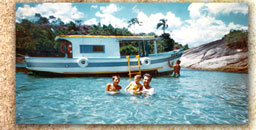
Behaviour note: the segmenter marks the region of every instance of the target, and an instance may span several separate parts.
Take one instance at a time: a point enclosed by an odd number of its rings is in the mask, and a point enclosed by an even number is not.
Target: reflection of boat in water
[[[183,51],[179,50],[162,53],[157,53],[156,37],[152,36],[102,36],[80,35],[62,35],[57,37],[54,39],[61,43],[61,51],[67,56],[63,57],[32,57],[26,56],[25,58],[27,69],[36,73],[51,73],[65,75],[85,75],[122,74],[128,74],[131,76],[132,74],[151,73],[155,74],[169,72],[173,69],[168,66],[168,60],[176,62],[181,56]],[[120,44],[123,44],[125,42],[132,42],[138,44],[138,55],[121,56],[120,51]],[[150,54],[149,46],[154,49],[154,53]]]

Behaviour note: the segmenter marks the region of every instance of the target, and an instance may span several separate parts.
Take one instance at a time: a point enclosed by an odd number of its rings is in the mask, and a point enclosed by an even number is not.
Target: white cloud
[[[235,24],[232,22],[227,25],[229,29],[242,30],[248,30],[248,26],[238,25],[240,24]]]
[[[212,41],[216,40],[222,37],[227,33],[229,32],[229,30],[223,22],[214,18],[210,17],[200,17],[200,18],[192,20],[189,20],[185,21],[185,25],[180,28],[173,30],[172,34],[172,38],[174,38],[174,40],[184,45],[187,44],[188,44],[192,47],[198,46],[198,45],[206,43]]]
[[[99,7],[96,5],[92,5],[91,8],[97,9]]]
[[[170,30],[171,30],[178,27],[178,26],[182,25],[181,19],[177,17],[171,12],[167,12],[166,15],[165,15],[161,13],[152,14],[148,16],[144,13],[145,12],[140,11],[137,16],[137,17],[140,22],[142,22],[141,26],[137,25],[137,24],[130,27],[129,30],[134,33],[143,33],[141,32],[147,33],[154,32],[159,35],[162,34],[162,30],[159,28],[157,31],[156,26],[160,19],[167,19],[168,28],[167,28],[166,32],[170,32]]]
[[[221,4],[213,3],[207,4],[195,3],[197,4],[192,4],[187,8],[190,12],[190,19],[185,21],[183,25],[176,29],[171,33],[172,38],[176,41],[184,45],[188,43],[190,47],[194,47],[203,44],[220,39],[232,29],[239,29],[248,30],[248,26],[241,25],[232,23],[226,24],[222,21],[215,18],[214,16],[218,14],[227,14],[232,12],[233,13],[240,13],[244,14],[248,13],[248,9],[247,4],[242,4],[236,3],[228,4],[230,3]]]
[[[84,22],[85,25],[95,25],[93,24],[97,25],[98,24],[98,20],[97,22],[96,18],[91,18],[93,19],[90,19]]]
[[[189,5],[188,9],[190,13],[190,17],[193,18],[199,17],[201,15],[200,11],[201,9],[204,5],[204,3],[192,3],[194,4],[190,4],[190,7]]]
[[[84,16],[85,15],[81,12],[79,12],[77,8],[72,6],[72,4],[70,3],[45,3],[41,4],[36,5],[38,6],[32,7],[28,5],[24,5],[24,7],[19,7],[16,12],[16,21],[20,21],[23,19],[33,20],[36,13],[40,13],[43,17],[49,18],[49,16],[53,16],[57,18],[59,18],[65,23],[69,23],[67,22],[78,20]]]
[[[165,15],[165,19],[167,19],[167,23],[169,27],[176,27],[181,25],[182,24],[182,20],[181,22],[180,18],[176,17],[175,14],[171,13],[172,12],[167,12],[166,17]]]
[[[232,13],[237,14],[239,13],[244,14],[248,14],[248,4],[244,3],[193,3],[189,6],[188,10],[190,11],[190,17],[193,18],[199,17],[203,15],[207,16],[211,15],[226,14]]]
[[[111,4],[107,6],[102,6],[100,7],[100,11],[96,12],[95,16],[100,18],[100,23],[105,25],[109,25],[110,24],[114,27],[122,28],[123,27],[127,27],[128,24],[127,23],[125,20],[126,19],[120,19],[114,16],[114,12],[115,13],[121,10],[122,9],[118,7],[114,4]]]
[[[134,13],[139,13],[140,11],[141,10],[137,9],[137,5],[135,5],[132,9]]]
[[[101,10],[103,14],[111,14],[116,12],[120,10],[122,8],[118,8],[115,4],[111,4],[107,6],[101,6],[100,9]]]
[[[156,30],[156,26],[160,19],[167,19],[167,23],[168,27],[166,31],[167,33],[171,33],[171,37],[176,41],[183,45],[187,44],[191,47],[193,47],[213,41],[220,39],[232,29],[240,29],[247,30],[249,26],[245,26],[232,23],[226,24],[222,21],[215,18],[217,14],[218,15],[223,15],[231,13],[235,14],[239,13],[244,14],[248,14],[248,5],[241,3],[202,3],[192,3],[188,8],[190,15],[190,19],[183,21],[172,12],[168,12],[165,14],[159,13],[148,15],[141,11],[135,5],[132,9],[137,15],[138,20],[142,22],[142,26],[136,25],[128,29],[132,32],[137,34],[142,32],[147,33],[154,32],[158,35],[163,33],[161,29]]]
[[[220,13],[224,14],[228,14],[232,12],[232,13],[237,14],[239,13],[246,14],[248,13],[248,4],[244,3],[212,3],[208,4],[205,4],[205,5],[208,9],[210,13],[214,14],[218,14]]]

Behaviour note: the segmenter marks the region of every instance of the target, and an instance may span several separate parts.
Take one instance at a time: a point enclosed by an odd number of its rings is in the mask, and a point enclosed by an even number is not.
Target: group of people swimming
[[[154,88],[150,87],[150,83],[152,78],[151,75],[146,73],[146,74],[143,75],[143,84],[140,83],[141,77],[141,75],[135,75],[134,77],[134,81],[130,82],[128,86],[125,89],[125,91],[131,94],[136,95],[147,94],[152,95],[154,92]],[[105,90],[106,92],[114,94],[119,93],[122,88],[120,85],[118,85],[120,81],[120,76],[114,75],[112,78],[113,83],[108,83]]]
[[[128,86],[125,89],[125,91],[131,94],[139,95],[143,94],[152,95],[154,92],[154,88],[150,87],[150,83],[152,78],[150,74],[147,73],[143,75],[143,84],[140,84],[141,76],[142,75],[135,75],[134,77],[134,81],[130,82]],[[118,85],[120,81],[120,76],[116,75],[115,74],[112,78],[113,83],[108,83],[106,86],[106,87],[105,91],[109,93],[114,94],[120,93],[120,90],[123,88],[119,85]],[[171,64],[169,60],[168,62],[168,66],[175,69],[174,70],[173,77],[174,77],[178,78],[180,75],[180,70],[181,68],[179,64],[182,62],[179,60],[177,60],[175,65],[174,66],[172,62]]]

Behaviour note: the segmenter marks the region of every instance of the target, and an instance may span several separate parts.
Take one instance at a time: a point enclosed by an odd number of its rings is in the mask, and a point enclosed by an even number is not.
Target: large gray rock
[[[222,39],[213,42],[189,49],[185,51],[184,52],[180,60],[181,60],[181,67],[203,70],[209,70],[222,71],[235,72],[248,73],[248,50],[247,48],[243,49],[232,49],[228,47],[226,41]]]

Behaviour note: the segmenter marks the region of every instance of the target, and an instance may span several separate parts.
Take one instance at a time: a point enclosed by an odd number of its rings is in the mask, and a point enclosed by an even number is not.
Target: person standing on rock
[[[179,60],[177,60],[175,65],[174,66],[170,64],[170,60],[168,60],[168,63],[169,67],[174,68],[174,75],[172,75],[176,78],[178,78],[180,75],[180,70],[181,68],[179,64],[182,62]]]

